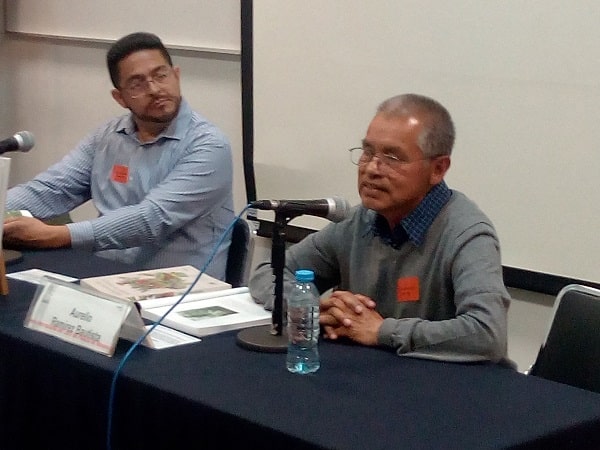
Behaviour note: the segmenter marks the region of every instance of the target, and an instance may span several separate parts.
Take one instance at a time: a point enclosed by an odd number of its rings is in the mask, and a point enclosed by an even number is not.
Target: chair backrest
[[[567,384],[600,393],[600,290],[577,284],[572,284],[564,287],[558,294],[554,306],[554,312],[550,324],[548,332],[535,361],[528,374]]]
[[[247,286],[250,272],[250,266],[252,261],[254,242],[250,225],[246,219],[242,218],[238,218],[233,227],[230,247],[228,252],[228,256],[226,266],[226,281],[234,287]]]

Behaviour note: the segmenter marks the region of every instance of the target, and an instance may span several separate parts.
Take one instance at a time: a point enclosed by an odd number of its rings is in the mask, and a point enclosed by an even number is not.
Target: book
[[[269,325],[272,321],[272,313],[264,309],[263,305],[257,304],[252,298],[247,287],[241,287],[216,292],[199,294],[188,294],[180,303],[173,307],[173,303],[167,305],[168,299],[157,299],[157,304],[162,303],[162,305],[149,307],[144,303],[140,315],[147,320],[158,321],[163,325],[197,337],[201,337],[227,331],[262,325]],[[174,308],[169,312],[169,308]]]
[[[200,339],[192,336],[164,326],[159,325],[151,331],[148,336],[152,343],[150,346],[142,341],[142,345],[154,349],[158,350],[196,342],[200,342]],[[147,330],[152,326],[147,324],[143,329]]]
[[[32,214],[27,210],[8,210],[4,212],[4,218],[17,217],[32,217]]]
[[[80,280],[80,285],[86,288],[95,290],[108,295],[136,302],[152,299],[167,297],[174,297],[184,293],[198,276],[200,270],[190,265],[131,272],[103,276],[84,278]],[[232,288],[230,284],[203,273],[190,292],[209,292]]]

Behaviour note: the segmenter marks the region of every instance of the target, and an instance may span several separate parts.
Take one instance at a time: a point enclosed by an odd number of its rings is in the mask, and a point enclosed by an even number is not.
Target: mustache
[[[363,187],[371,189],[383,190],[387,190],[387,188],[381,184],[379,183],[375,183],[371,181],[361,181],[360,183],[360,187]]]

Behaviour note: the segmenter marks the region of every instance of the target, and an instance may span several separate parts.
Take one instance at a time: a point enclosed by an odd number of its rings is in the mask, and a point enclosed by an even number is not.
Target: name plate
[[[56,280],[52,280],[39,287],[31,304],[24,323],[25,327],[45,333],[79,346],[110,356],[114,354],[121,327],[133,307],[133,303],[122,299],[106,297],[86,290],[76,285]]]

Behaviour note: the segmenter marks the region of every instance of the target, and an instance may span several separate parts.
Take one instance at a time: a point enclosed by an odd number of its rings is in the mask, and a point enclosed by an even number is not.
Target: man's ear
[[[432,185],[438,184],[443,180],[446,173],[450,167],[451,163],[450,156],[445,155],[443,156],[439,156],[434,158],[431,162],[433,169],[431,173],[431,179],[430,181]]]
[[[116,89],[116,88],[111,91],[111,94],[114,100],[122,106],[122,107],[127,109],[128,108],[126,104],[120,91],[120,90]]]

